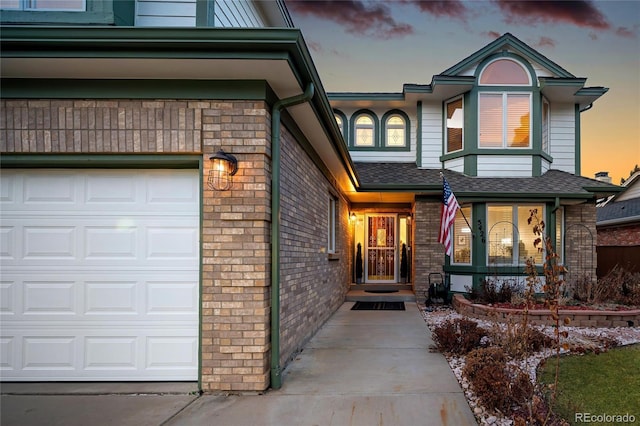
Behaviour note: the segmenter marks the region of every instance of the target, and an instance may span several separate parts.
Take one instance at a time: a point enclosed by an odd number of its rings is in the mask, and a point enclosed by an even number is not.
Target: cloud
[[[446,16],[463,21],[466,21],[468,10],[461,0],[431,0],[427,1],[423,0],[400,0],[399,3],[412,4],[418,7],[421,11],[432,15],[438,17]]]
[[[636,37],[638,30],[639,25],[634,25],[634,29],[630,29],[626,27],[618,27],[615,32],[617,36],[628,38],[636,38]]]
[[[591,1],[585,0],[566,1],[562,0],[519,1],[511,0],[493,0],[505,15],[507,24],[531,24],[555,22],[560,23],[568,23],[580,27],[591,28],[597,30],[606,30],[610,28],[610,25],[606,18],[595,6]]]
[[[491,39],[496,39],[502,36],[500,35],[503,35],[496,31],[486,31],[488,32],[483,32],[482,35],[487,37]]]
[[[310,0],[308,1],[290,1],[286,4],[296,12],[302,15],[307,15],[336,22],[344,26],[348,33],[369,36],[382,39],[399,38],[414,33],[413,27],[409,24],[396,22],[391,15],[390,9],[384,3],[366,3],[361,0]]]
[[[555,47],[556,43],[555,40],[552,39],[548,37],[543,36],[542,35],[536,44],[537,47]]]

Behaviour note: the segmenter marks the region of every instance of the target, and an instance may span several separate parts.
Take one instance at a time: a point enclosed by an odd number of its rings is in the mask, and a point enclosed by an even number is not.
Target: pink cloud
[[[636,38],[638,30],[639,25],[635,25],[633,29],[630,29],[626,27],[618,27],[616,30],[616,35],[627,38]]]
[[[466,7],[461,0],[431,0],[427,1],[421,0],[400,0],[401,3],[408,4],[412,4],[418,7],[421,11],[437,17],[441,17],[445,16],[465,21],[468,11]]]
[[[548,23],[552,22],[561,23],[568,23],[580,27],[584,27],[599,30],[605,30],[610,28],[610,25],[606,18],[595,6],[591,1],[585,0],[568,1],[562,0],[519,1],[511,0],[493,0],[505,15],[507,23],[514,24],[518,24],[522,23],[527,24]]]
[[[552,39],[548,37],[542,36],[536,44],[536,46],[541,47],[555,47],[556,44],[555,40]]]
[[[336,22],[344,26],[348,33],[363,35],[384,39],[403,37],[413,33],[413,27],[408,24],[396,22],[391,15],[390,9],[384,3],[366,3],[360,0],[310,0],[308,1],[290,1],[286,4],[294,11],[299,14],[312,16]]]

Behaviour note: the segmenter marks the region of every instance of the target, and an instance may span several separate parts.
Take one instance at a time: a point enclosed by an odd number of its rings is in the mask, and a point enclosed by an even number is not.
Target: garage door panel
[[[3,380],[33,381],[52,380],[196,380],[198,365],[199,277],[199,173],[193,170],[38,170],[2,170],[0,245],[1,276],[0,283],[0,374]]]

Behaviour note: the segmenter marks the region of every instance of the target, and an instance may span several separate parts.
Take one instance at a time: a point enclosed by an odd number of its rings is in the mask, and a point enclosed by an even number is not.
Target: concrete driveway
[[[282,389],[259,395],[189,395],[195,384],[159,384],[167,387],[162,393],[96,394],[82,393],[18,395],[15,390],[18,384],[4,384],[2,391],[2,425],[148,425],[214,425],[218,426],[271,425],[449,425],[461,426],[477,424],[460,387],[443,356],[428,350],[433,343],[428,329],[415,303],[406,303],[406,311],[350,311],[353,302],[346,302],[316,334],[283,373]],[[5,392],[7,385],[15,392]],[[53,388],[57,384],[43,384]]]

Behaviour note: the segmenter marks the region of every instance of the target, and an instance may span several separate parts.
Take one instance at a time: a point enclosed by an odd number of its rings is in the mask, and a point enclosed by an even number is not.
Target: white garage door
[[[1,172],[0,315],[1,324],[0,349],[0,377],[7,381],[65,381],[196,380],[198,364],[199,244],[199,173],[193,170],[5,170]]]

